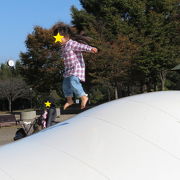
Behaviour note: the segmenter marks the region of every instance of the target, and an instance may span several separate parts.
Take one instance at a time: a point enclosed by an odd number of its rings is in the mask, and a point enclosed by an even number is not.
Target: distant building
[[[175,71],[179,71],[180,69],[180,64],[178,64],[178,65],[171,69],[171,70]]]

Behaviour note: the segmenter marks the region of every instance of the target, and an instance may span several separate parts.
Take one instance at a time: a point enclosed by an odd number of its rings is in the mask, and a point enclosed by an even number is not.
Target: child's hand
[[[91,51],[93,53],[97,53],[98,52],[97,48],[92,48]]]

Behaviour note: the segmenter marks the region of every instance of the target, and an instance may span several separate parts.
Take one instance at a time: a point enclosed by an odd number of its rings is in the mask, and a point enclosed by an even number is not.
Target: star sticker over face
[[[55,38],[55,43],[58,42],[62,42],[62,38],[65,36],[61,36],[58,31],[58,34],[56,36],[52,36]]]
[[[51,105],[52,104],[48,101],[46,102],[45,103],[46,107],[50,107]]]

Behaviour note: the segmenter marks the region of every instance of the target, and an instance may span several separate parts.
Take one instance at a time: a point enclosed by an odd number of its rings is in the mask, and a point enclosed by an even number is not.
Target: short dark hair
[[[54,35],[57,35],[59,31],[60,35],[66,36],[64,37],[68,37],[72,39],[81,43],[87,44],[88,43],[92,40],[90,37],[84,36],[85,35],[81,32],[80,34],[77,33],[77,29],[75,27],[71,26],[68,25],[62,22],[60,22],[56,23],[52,28],[52,31]]]
[[[55,24],[52,28],[53,34],[56,35],[59,33],[64,36],[67,37],[71,37],[72,35],[71,27],[68,25],[62,22],[59,22]]]
[[[55,107],[55,99],[52,97],[47,97],[45,100],[45,102],[50,102],[51,103],[51,107]]]

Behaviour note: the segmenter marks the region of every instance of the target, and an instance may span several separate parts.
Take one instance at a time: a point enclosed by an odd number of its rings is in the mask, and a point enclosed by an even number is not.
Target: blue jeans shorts
[[[78,97],[84,96],[87,95],[84,91],[81,83],[78,77],[74,76],[69,76],[71,77],[65,77],[63,81],[63,88],[64,96],[67,97],[73,97],[73,93]]]

